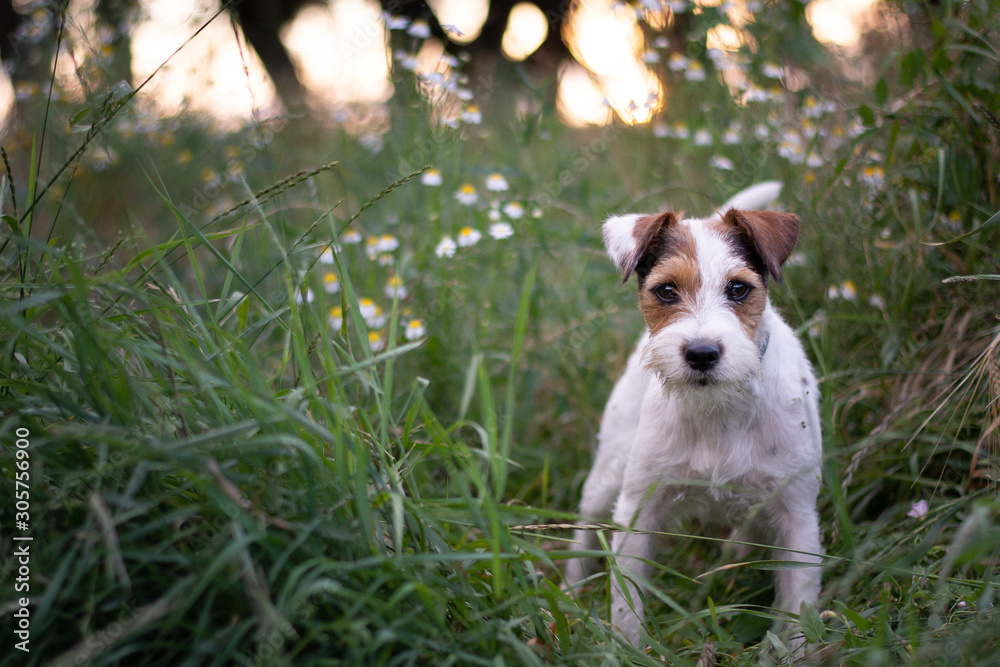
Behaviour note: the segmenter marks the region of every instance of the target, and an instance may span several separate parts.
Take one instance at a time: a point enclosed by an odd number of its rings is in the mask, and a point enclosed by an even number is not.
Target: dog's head
[[[781,280],[782,267],[796,244],[800,223],[798,217],[787,213],[729,208],[707,219],[686,219],[670,210],[659,214],[614,216],[605,221],[602,234],[609,254],[620,270],[625,283],[633,272],[638,278],[639,305],[651,334],[644,353],[646,365],[657,374],[668,392],[706,387],[739,389],[759,372],[761,359],[767,346],[769,333],[760,327],[768,302],[768,276]]]

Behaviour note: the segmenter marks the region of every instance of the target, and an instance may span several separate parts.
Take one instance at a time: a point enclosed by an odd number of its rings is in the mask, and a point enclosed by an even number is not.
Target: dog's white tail
[[[730,209],[757,210],[766,208],[777,199],[783,186],[782,182],[774,181],[769,181],[756,184],[741,191],[732,197],[717,210],[722,213]]]

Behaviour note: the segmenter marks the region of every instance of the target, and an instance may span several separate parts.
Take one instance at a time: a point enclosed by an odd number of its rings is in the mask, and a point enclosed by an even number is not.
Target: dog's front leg
[[[653,536],[642,531],[655,530],[654,512],[649,508],[640,508],[639,499],[623,491],[616,506],[613,518],[616,524],[631,527],[615,534],[612,541],[612,550],[618,570],[611,573],[611,620],[633,646],[638,646],[640,629],[644,619],[644,607],[639,593],[650,576],[650,562],[654,543]]]
[[[776,559],[816,564],[811,567],[791,568],[777,571],[775,608],[797,615],[803,602],[815,605],[820,594],[822,553],[818,517],[814,503],[802,502],[800,494],[794,494],[793,498],[786,497],[771,511],[771,522],[775,531]],[[784,624],[778,623],[779,628]]]
[[[604,521],[611,518],[615,500],[620,494],[624,463],[620,454],[614,451],[610,452],[605,448],[600,451],[596,462],[584,485],[580,509],[581,521],[585,522],[597,520]],[[596,570],[597,559],[590,557],[577,557],[569,560],[566,569],[565,579],[568,585],[574,586]],[[584,528],[574,531],[574,551],[592,551],[600,548],[598,537],[594,530]]]

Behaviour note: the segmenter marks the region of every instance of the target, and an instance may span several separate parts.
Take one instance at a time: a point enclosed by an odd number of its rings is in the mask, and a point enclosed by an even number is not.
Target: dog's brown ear
[[[647,255],[655,251],[662,230],[675,224],[677,217],[675,213],[668,211],[659,214],[614,216],[608,219],[603,226],[603,238],[608,254],[622,273],[622,282],[625,283]]]
[[[796,244],[800,227],[800,217],[790,213],[766,211],[729,209],[723,216],[724,222],[735,227],[744,235],[751,245],[751,250],[761,259],[766,270],[778,281],[782,281],[782,266],[791,254]]]

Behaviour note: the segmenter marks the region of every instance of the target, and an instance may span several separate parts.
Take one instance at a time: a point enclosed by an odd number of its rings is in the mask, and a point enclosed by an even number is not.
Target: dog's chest
[[[737,429],[722,421],[693,424],[678,420],[665,420],[660,449],[651,459],[648,472],[658,477],[657,484],[671,504],[683,516],[726,522],[740,521],[752,512],[753,508],[773,494],[779,483],[774,473],[782,467],[776,460],[779,455],[773,439],[769,438],[758,421],[747,415],[751,423]]]

